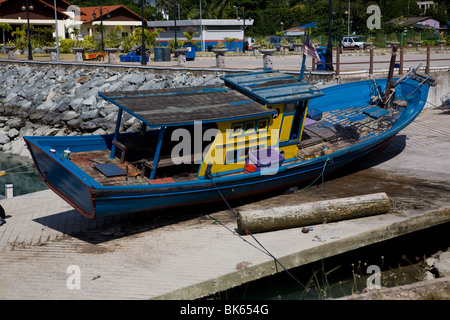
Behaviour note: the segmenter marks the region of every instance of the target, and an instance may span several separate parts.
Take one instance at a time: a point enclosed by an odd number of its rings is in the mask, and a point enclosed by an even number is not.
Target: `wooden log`
[[[247,230],[252,233],[264,232],[297,227],[308,226],[325,223],[380,214],[388,212],[390,208],[390,200],[386,193],[375,193],[366,195],[300,204],[301,205],[279,207],[259,210],[241,210],[236,213],[238,217],[237,222],[238,230],[243,234],[247,233]]]

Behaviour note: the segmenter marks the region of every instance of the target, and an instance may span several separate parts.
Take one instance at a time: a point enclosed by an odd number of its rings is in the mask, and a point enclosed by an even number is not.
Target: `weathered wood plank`
[[[260,210],[242,210],[237,213],[238,218],[237,223],[238,229],[241,233],[245,234],[247,230],[253,233],[272,231],[276,230],[321,224],[327,222],[331,222],[380,214],[388,212],[390,208],[390,200],[385,192],[373,194],[307,203],[294,206],[279,207]]]

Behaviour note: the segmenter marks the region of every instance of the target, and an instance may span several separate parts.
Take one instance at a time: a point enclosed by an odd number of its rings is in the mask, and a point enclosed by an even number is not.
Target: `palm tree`
[[[214,2],[213,0],[212,7],[214,8],[214,12],[213,13],[217,19],[223,19],[230,18],[226,15],[228,14],[228,9],[231,9],[231,0],[215,0]]]
[[[26,37],[26,32],[23,28],[17,27],[16,26],[15,32],[14,30],[11,34],[14,38],[15,36],[17,41],[18,40],[23,37]]]
[[[156,0],[155,2],[155,6],[158,10],[160,12],[165,11],[168,9],[170,13],[173,9],[175,0]]]
[[[199,2],[201,1],[202,12],[201,13],[202,19],[211,19],[211,18],[216,15],[213,13],[214,9],[214,3],[210,1],[203,0],[199,0]],[[190,8],[187,14],[187,19],[199,19],[200,17],[200,7],[193,7],[195,8]]]
[[[7,23],[0,23],[0,29],[2,29],[3,35],[3,52],[5,49],[4,50],[5,45],[5,31],[11,31],[12,29],[12,27]]]

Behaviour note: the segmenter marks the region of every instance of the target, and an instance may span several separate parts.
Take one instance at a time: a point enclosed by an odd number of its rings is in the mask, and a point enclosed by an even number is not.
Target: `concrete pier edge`
[[[383,241],[449,222],[450,222],[450,207],[437,210],[431,211],[423,215],[404,221],[394,223],[388,226],[364,232],[348,238],[333,241],[325,245],[304,250],[278,259],[286,269],[294,268],[360,248]],[[153,298],[155,300],[184,300],[195,299],[207,296],[256,280],[284,271],[280,265],[274,260],[252,266],[250,266],[244,269],[228,275],[179,289],[157,297]]]

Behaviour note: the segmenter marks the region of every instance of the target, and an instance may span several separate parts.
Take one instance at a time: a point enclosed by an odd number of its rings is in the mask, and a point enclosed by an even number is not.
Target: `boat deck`
[[[72,162],[102,185],[106,186],[123,185],[138,185],[149,184],[150,180],[146,177],[141,175],[141,171],[135,166],[126,162],[127,163],[120,163],[120,160],[116,158],[112,159],[109,158],[110,150],[99,150],[97,151],[72,153],[70,159]],[[124,171],[127,175],[109,176],[105,175],[93,166],[97,164],[113,164]]]
[[[370,137],[389,128],[403,109],[405,103],[397,101],[399,107],[390,111],[371,105],[350,108],[343,110],[324,112],[321,119],[317,121],[307,119],[308,123],[305,125],[298,155],[298,159],[292,162],[299,162],[329,153],[340,150]],[[119,158],[109,159],[111,150],[98,150],[87,152],[74,152],[71,156],[71,161],[99,183],[104,186],[146,185],[188,181],[197,179],[198,165],[190,164],[174,165],[168,156],[162,157],[159,161],[154,180],[149,178],[153,162],[153,152],[139,151],[144,158],[139,158],[134,157],[122,162]],[[107,170],[103,171],[95,167],[110,164],[113,170],[120,174],[108,174]],[[244,169],[240,172],[234,172],[229,175],[244,174]]]

